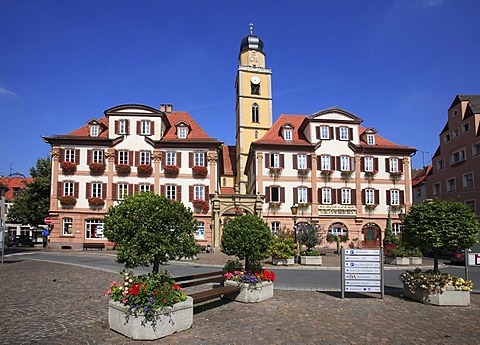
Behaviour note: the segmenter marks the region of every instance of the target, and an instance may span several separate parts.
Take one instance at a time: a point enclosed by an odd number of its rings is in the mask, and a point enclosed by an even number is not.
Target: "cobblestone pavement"
[[[0,344],[213,344],[460,344],[478,344],[480,340],[480,295],[472,294],[472,304],[468,307],[440,307],[425,305],[401,298],[400,292],[387,295],[383,301],[376,294],[372,296],[348,294],[346,299],[340,299],[338,293],[328,293],[276,290],[273,298],[258,304],[250,305],[220,300],[195,310],[193,327],[189,330],[152,342],[132,341],[109,329],[107,317],[108,301],[103,295],[112,280],[119,279],[120,275],[76,266],[29,260],[25,257],[9,257],[0,266],[0,288],[2,292],[0,307]]]

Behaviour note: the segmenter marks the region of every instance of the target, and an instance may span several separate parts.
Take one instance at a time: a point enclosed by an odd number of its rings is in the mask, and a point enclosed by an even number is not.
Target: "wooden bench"
[[[222,271],[215,271],[217,272],[212,272],[173,278],[181,288],[185,288],[195,286],[197,286],[209,283],[222,283],[225,281],[224,272]],[[193,300],[194,305],[203,302],[228,294],[237,293],[240,291],[240,287],[236,286],[222,286],[211,289],[195,293],[189,295]]]
[[[105,244],[103,243],[83,243],[83,250],[87,250],[88,248],[93,249],[98,249],[103,250],[105,248]]]

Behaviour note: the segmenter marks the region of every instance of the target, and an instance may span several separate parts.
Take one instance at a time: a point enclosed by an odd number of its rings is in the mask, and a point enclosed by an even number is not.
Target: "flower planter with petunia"
[[[224,273],[226,279],[224,283],[225,286],[239,286],[241,289],[239,293],[224,295],[223,298],[244,303],[257,303],[273,297],[273,283],[275,279],[275,273],[271,271],[263,270],[259,273],[254,273],[243,271],[237,271]]]
[[[283,169],[282,167],[270,167],[269,170],[269,175],[274,178],[279,178],[277,177],[281,176]]]
[[[62,206],[73,206],[76,204],[77,200],[78,199],[74,196],[62,196],[58,198]]]
[[[404,297],[424,303],[441,306],[468,306],[470,303],[470,292],[473,288],[472,281],[444,273],[436,273],[432,271],[422,271],[419,267],[413,271],[408,271],[400,275],[400,279],[403,283],[403,293]]]
[[[332,173],[333,175],[333,170],[322,170],[320,174],[322,178],[326,181],[330,181],[331,179]]]
[[[400,171],[396,171],[398,172],[390,172],[390,179],[393,181],[397,181],[401,179],[403,175],[404,174]]]
[[[158,273],[153,273],[146,275],[135,276],[129,271],[123,272],[124,278],[122,282],[113,282],[110,288],[105,295],[110,298],[108,315],[109,325],[111,329],[134,340],[154,340],[191,328],[193,321],[193,299],[185,295],[182,290],[169,275],[165,270]]]
[[[131,170],[131,166],[127,164],[117,164],[115,167],[116,172],[120,175],[126,175],[130,174]]]
[[[63,174],[68,175],[74,174],[76,172],[77,168],[77,164],[72,162],[66,161],[65,161],[61,163],[61,167]]]
[[[351,179],[353,172],[354,171],[342,171],[341,174],[341,178],[345,181],[349,181]]]
[[[205,166],[193,166],[192,169],[192,173],[194,177],[200,178],[204,178],[207,176],[208,172],[208,168]]]
[[[378,172],[377,170],[372,170],[374,171],[365,171],[364,174],[364,178],[368,181],[373,181],[375,177]]]
[[[299,178],[303,179],[307,178],[310,172],[310,169],[308,168],[304,169],[299,169],[297,170],[297,174]]]
[[[175,165],[165,165],[164,168],[164,174],[168,177],[177,177],[179,173],[179,167]]]
[[[91,162],[93,163],[89,163],[90,174],[95,175],[103,174],[106,168],[105,164],[103,163],[97,163]]]
[[[192,201],[192,202],[194,209],[201,212],[208,212],[209,210],[209,205],[208,201],[201,199],[196,199]]]
[[[138,175],[144,176],[148,176],[152,174],[153,170],[152,166],[148,164],[142,164],[137,166],[137,171]]]
[[[102,198],[96,197],[91,197],[87,199],[90,206],[95,207],[100,207],[104,205],[105,203],[105,202]]]

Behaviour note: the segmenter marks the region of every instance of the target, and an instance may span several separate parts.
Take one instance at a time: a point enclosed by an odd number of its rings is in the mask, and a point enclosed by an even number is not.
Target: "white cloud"
[[[12,91],[2,87],[0,87],[0,96],[16,96],[16,94]]]
[[[423,0],[423,6],[426,7],[432,8],[435,7],[442,5],[443,3],[447,1],[448,0]]]

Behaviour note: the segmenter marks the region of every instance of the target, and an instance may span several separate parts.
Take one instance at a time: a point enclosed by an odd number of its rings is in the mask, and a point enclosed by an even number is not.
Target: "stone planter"
[[[411,265],[418,266],[422,265],[423,259],[422,261],[422,257],[409,257],[409,264]]]
[[[429,304],[440,306],[468,306],[470,303],[470,291],[464,291],[456,290],[452,287],[447,288],[447,290],[440,294],[429,294],[426,290],[422,289],[418,289],[412,293],[408,287],[404,283],[403,290],[403,296],[410,299],[424,303]]]
[[[273,282],[263,282],[255,285],[242,284],[240,292],[232,294],[224,295],[223,298],[239,302],[246,303],[257,303],[273,297]],[[239,284],[234,281],[227,281],[223,282],[225,286],[235,286]]]
[[[291,257],[287,259],[278,258],[272,257],[272,264],[275,265],[285,265],[283,266],[289,265],[293,265],[294,263],[294,257]]]
[[[384,262],[387,264],[397,265],[401,266],[406,265],[404,266],[410,265],[410,262],[408,257],[386,257]]]
[[[136,317],[132,315],[128,316],[125,312],[125,306],[119,302],[115,302],[110,300],[108,317],[110,329],[111,329],[134,340],[154,340],[191,328],[193,321],[193,299],[189,296],[187,300],[176,304],[172,307],[169,315],[162,314],[158,316],[154,327],[150,321],[143,324],[143,316]]]
[[[303,265],[322,265],[322,257],[320,256],[300,256],[300,264]]]

